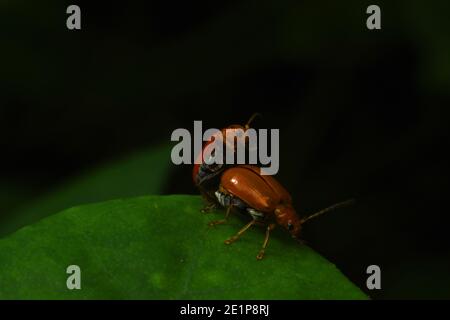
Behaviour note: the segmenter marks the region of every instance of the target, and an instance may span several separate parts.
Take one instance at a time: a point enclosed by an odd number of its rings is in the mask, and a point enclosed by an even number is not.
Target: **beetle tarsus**
[[[217,225],[226,223],[228,220],[229,216],[231,212],[232,206],[229,206],[226,212],[225,217],[224,219],[212,221],[207,224],[211,227],[212,227]]]
[[[224,243],[228,245],[233,243],[234,242],[239,239],[239,236],[236,235],[230,238],[225,240]]]
[[[212,221],[208,223],[208,226],[213,227],[217,225],[223,224],[227,222],[227,220],[225,219],[221,220],[218,220]]]
[[[265,254],[265,250],[263,249],[261,249],[256,257],[257,261],[258,260],[264,259],[263,258]]]
[[[215,203],[211,203],[207,205],[200,210],[202,213],[207,214],[205,213],[210,213],[211,211],[217,207]]]

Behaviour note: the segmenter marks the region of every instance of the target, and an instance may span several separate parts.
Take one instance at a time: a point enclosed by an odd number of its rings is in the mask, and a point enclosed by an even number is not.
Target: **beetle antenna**
[[[259,113],[254,113],[250,118],[245,125],[245,129],[251,128],[250,127],[250,125],[256,117],[261,117],[263,116]]]
[[[301,224],[302,224],[309,220],[317,217],[331,211],[341,207],[350,205],[354,203],[355,201],[354,199],[350,199],[345,201],[337,203],[331,206],[321,210],[301,220]]]

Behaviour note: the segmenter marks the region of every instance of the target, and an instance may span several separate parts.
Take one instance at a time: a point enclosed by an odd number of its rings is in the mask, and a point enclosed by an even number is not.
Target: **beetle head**
[[[274,212],[275,214],[277,223],[282,226],[290,233],[292,237],[298,239],[300,235],[302,222],[291,205],[285,205],[281,204],[283,205],[278,205]]]

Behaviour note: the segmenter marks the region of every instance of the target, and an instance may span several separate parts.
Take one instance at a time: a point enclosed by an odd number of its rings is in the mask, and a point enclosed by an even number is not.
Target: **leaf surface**
[[[210,227],[206,224],[210,221],[223,218],[223,210],[207,214],[199,212],[203,204],[199,196],[173,195],[169,196],[149,196],[104,202],[72,208],[49,217],[33,225],[27,226],[0,241],[0,298],[5,299],[363,299],[368,298],[331,263],[306,246],[299,244],[277,228],[273,233],[264,260],[258,261],[256,257],[264,236],[264,230],[257,226],[249,230],[237,242],[226,246],[223,241],[237,232],[246,221],[242,217],[232,216],[228,224]],[[78,265],[81,269],[81,290],[68,290],[66,284],[69,275],[65,272],[69,265]]]

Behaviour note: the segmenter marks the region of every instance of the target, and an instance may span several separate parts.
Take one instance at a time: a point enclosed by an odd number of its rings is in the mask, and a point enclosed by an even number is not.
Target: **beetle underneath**
[[[210,222],[209,225],[213,226],[225,223],[228,219],[231,212],[234,209],[240,210],[251,217],[251,221],[247,224],[233,236],[226,240],[224,244],[231,244],[240,238],[249,228],[255,224],[259,224],[265,226],[266,230],[264,240],[261,248],[256,258],[260,261],[264,256],[267,247],[271,231],[278,225],[282,226],[294,238],[300,241],[300,235],[303,224],[311,219],[342,206],[353,203],[353,199],[338,203],[304,218],[300,218],[293,207],[291,196],[281,184],[276,179],[271,176],[261,175],[259,167],[247,165],[242,165],[225,170],[220,180],[219,188],[215,193],[218,202],[227,209],[224,219]]]

